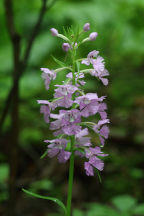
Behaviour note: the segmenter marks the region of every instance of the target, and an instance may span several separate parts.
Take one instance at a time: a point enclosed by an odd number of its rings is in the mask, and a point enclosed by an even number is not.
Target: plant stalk
[[[68,191],[67,206],[67,216],[71,216],[71,210],[72,194],[73,181],[74,171],[74,143],[75,139],[73,135],[71,138],[71,153],[72,151],[70,159],[69,174],[69,178],[68,187]]]

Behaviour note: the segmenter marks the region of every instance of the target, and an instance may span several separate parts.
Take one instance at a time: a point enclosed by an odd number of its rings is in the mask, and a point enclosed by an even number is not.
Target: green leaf
[[[64,210],[65,214],[67,214],[67,211],[65,206],[59,199],[51,197],[45,196],[40,195],[27,190],[23,188],[22,191],[31,196],[42,199],[49,200],[50,200],[56,203]]]
[[[131,211],[132,208],[136,205],[136,201],[135,198],[132,197],[128,195],[122,195],[124,196],[119,196],[112,199],[112,203],[114,204],[116,208],[123,212],[127,211]]]
[[[81,210],[75,209],[74,208],[73,215],[76,216],[83,216],[83,212]]]
[[[46,157],[48,153],[48,150],[47,150],[41,155],[40,159],[42,159]]]
[[[4,163],[0,165],[0,183],[4,183],[8,178],[9,172],[9,168],[8,164]]]
[[[34,182],[33,181],[31,185],[30,186],[30,191],[35,193],[36,192],[40,190],[50,190],[53,186],[53,184],[50,180],[44,179]]]
[[[96,172],[98,176],[100,183],[102,183],[101,175],[100,174],[98,170],[96,168]]]
[[[103,205],[96,203],[91,203],[93,204],[89,204],[87,216],[120,216],[118,212],[115,211],[115,210],[108,206]]]
[[[134,210],[134,214],[135,214],[138,215],[136,214],[140,215],[144,215],[144,204],[141,204],[137,206]]]
[[[66,64],[59,60],[53,56],[52,55],[53,60],[59,65],[62,67],[66,66]]]

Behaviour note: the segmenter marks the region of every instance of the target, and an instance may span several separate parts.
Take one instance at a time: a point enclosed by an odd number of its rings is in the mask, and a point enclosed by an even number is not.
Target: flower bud
[[[50,30],[53,36],[58,36],[58,30],[54,28],[51,28]]]
[[[63,50],[66,52],[71,48],[69,43],[63,43],[62,46]]]
[[[83,30],[86,32],[90,30],[90,25],[91,24],[87,23],[83,26]]]
[[[91,40],[95,40],[98,35],[98,33],[96,32],[92,32],[89,36],[90,41]]]

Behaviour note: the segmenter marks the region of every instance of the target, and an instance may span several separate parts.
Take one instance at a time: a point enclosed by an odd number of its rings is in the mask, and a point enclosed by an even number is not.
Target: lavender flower
[[[105,97],[98,98],[97,94],[93,93],[87,93],[86,95],[77,97],[75,101],[77,103],[80,105],[81,115],[85,117],[87,117],[93,115],[97,113],[99,109],[99,102],[103,100]]]
[[[89,39],[93,41],[94,40],[95,40],[98,35],[98,33],[97,32],[93,32],[89,35]]]
[[[90,30],[90,23],[86,23],[85,25],[84,23],[83,30],[86,32]]]
[[[100,56],[98,56],[99,52],[95,50],[93,51],[92,51],[88,54],[87,59],[81,61],[83,62],[80,63],[87,65],[88,65],[92,64],[94,69],[92,70],[90,70],[91,75],[97,77],[101,80],[104,85],[108,85],[108,79],[104,77],[109,75],[109,73],[105,68],[105,64],[104,59]]]
[[[50,117],[58,120],[51,122],[50,127],[51,130],[59,130],[55,132],[54,135],[56,135],[56,136],[62,133],[66,134],[67,135],[74,135],[78,133],[81,129],[81,126],[80,126],[76,124],[81,122],[81,116],[79,110],[75,109],[73,109],[68,111],[64,110],[60,110],[59,115],[51,114]]]
[[[86,60],[82,60],[82,62],[80,63],[87,65],[94,64],[94,58],[98,56],[99,52],[99,51],[94,50],[92,51],[88,54],[88,55]]]
[[[91,146],[90,137],[84,137],[87,136],[89,134],[88,131],[88,129],[86,128],[80,131],[80,132],[75,135],[77,145],[76,143],[77,148],[78,147]]]
[[[51,28],[50,30],[53,36],[58,36],[58,30],[54,28]]]
[[[104,64],[104,59],[100,56],[99,55],[95,61],[94,59],[93,65],[94,69],[91,74],[94,76],[98,77],[103,83],[104,85],[108,85],[108,79],[106,78],[102,78],[109,75],[108,71],[105,69]]]
[[[110,123],[109,119],[105,119],[101,120],[97,123],[99,124],[95,124],[93,127],[93,130],[99,135],[100,141],[102,146],[104,146],[104,143],[105,139],[108,139],[109,132],[109,128],[105,125],[104,124]]]
[[[65,151],[66,146],[68,141],[65,139],[57,139],[53,140],[46,140],[43,142],[50,143],[48,146],[48,155],[50,158],[55,156],[58,155],[58,159],[60,163],[64,163],[70,158],[71,152]]]
[[[54,98],[50,102],[46,100],[38,100],[38,103],[41,104],[40,112],[44,115],[44,120],[50,124],[50,128],[53,132],[55,139],[51,140],[45,140],[46,143],[49,143],[48,148],[48,156],[51,157],[57,156],[59,162],[64,163],[75,155],[85,158],[84,168],[88,176],[93,176],[95,168],[102,171],[104,167],[104,161],[101,159],[108,155],[102,152],[99,146],[103,147],[105,141],[108,137],[109,129],[107,125],[110,121],[107,117],[107,113],[106,111],[107,107],[104,102],[105,96],[98,97],[97,93],[84,93],[83,86],[85,83],[85,74],[87,72],[101,80],[104,85],[108,85],[108,81],[107,77],[109,74],[105,67],[104,59],[99,55],[99,51],[95,50],[88,53],[87,58],[83,58],[81,64],[91,67],[89,69],[81,71],[80,62],[76,58],[77,49],[85,42],[95,40],[98,35],[97,31],[90,33],[88,37],[82,40],[79,35],[90,30],[90,23],[85,23],[82,31],[79,32],[77,36],[67,37],[63,34],[59,34],[57,30],[53,27],[51,30],[52,35],[61,38],[66,42],[62,44],[62,49],[66,52],[70,51],[71,60],[68,62],[73,62],[64,67],[53,70],[46,68],[41,68],[42,72],[42,77],[44,80],[46,88],[48,91],[51,80],[56,79],[56,73],[60,72],[64,69],[68,70],[66,76],[66,80],[60,84],[54,86]],[[88,129],[92,129],[99,137],[99,142],[95,147],[92,141]],[[97,123],[91,122],[83,122],[84,119],[93,115],[98,115],[99,120]]]
[[[57,98],[56,102],[54,103],[58,106],[67,108],[71,107],[73,103],[72,96],[72,95],[78,88],[72,85],[69,84],[65,85],[54,85],[59,88],[55,89],[54,99],[55,98]]]
[[[71,47],[69,43],[64,43],[63,42],[62,47],[65,52],[69,52],[68,51]]]
[[[55,79],[56,77],[56,73],[52,70],[47,69],[49,68],[41,68],[41,71],[43,71],[42,76],[42,77],[45,81],[45,87],[48,91],[49,87],[50,81]]]
[[[44,100],[37,100],[38,104],[43,104],[40,109],[40,113],[43,113],[44,115],[44,119],[46,123],[49,123],[49,118],[51,110],[54,110],[55,109],[55,105],[54,104],[49,102],[50,101]]]
[[[100,158],[99,160],[99,156],[102,157],[108,156],[106,155],[108,154],[104,154],[101,150],[100,147],[96,147],[94,148],[90,147],[89,149],[86,149],[86,158],[90,159],[89,160],[89,161],[84,163],[84,167],[86,171],[86,174],[89,176],[93,176],[94,174],[93,168],[95,168],[101,171],[102,171],[104,167],[104,163]]]

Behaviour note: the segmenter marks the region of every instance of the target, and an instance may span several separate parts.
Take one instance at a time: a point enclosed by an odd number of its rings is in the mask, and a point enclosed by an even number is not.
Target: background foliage
[[[20,98],[19,102],[20,122],[19,145],[19,165],[16,184],[18,189],[17,194],[17,209],[18,215],[42,216],[53,215],[52,212],[56,212],[54,204],[44,201],[27,198],[21,191],[21,187],[31,188],[35,192],[47,195],[54,195],[65,201],[66,199],[68,165],[61,165],[54,159],[51,160],[47,158],[41,161],[40,157],[45,150],[46,146],[43,142],[44,139],[51,137],[43,118],[39,113],[39,107],[36,102],[37,99],[46,99],[51,97],[53,90],[52,85],[50,91],[46,92],[41,77],[40,67],[56,68],[57,66],[50,55],[53,55],[60,60],[64,60],[65,56],[61,48],[61,40],[51,36],[49,29],[54,26],[62,33],[62,26],[67,27],[78,24],[81,28],[85,22],[91,22],[91,30],[96,31],[100,34],[96,41],[87,43],[83,46],[79,55],[85,57],[90,50],[100,50],[100,54],[105,58],[107,67],[110,72],[110,84],[108,88],[104,87],[93,78],[87,77],[86,91],[96,92],[100,95],[107,95],[108,110],[111,121],[110,130],[110,138],[105,147],[105,151],[110,155],[105,162],[105,169],[102,175],[102,183],[99,183],[98,177],[86,177],[83,168],[83,162],[78,159],[75,164],[75,178],[73,196],[74,216],[79,216],[84,215],[83,210],[87,216],[113,216],[144,215],[144,207],[135,207],[131,213],[131,206],[136,206],[143,202],[144,184],[143,186],[144,172],[143,168],[144,160],[144,62],[144,27],[143,23],[144,17],[144,0],[91,0],[87,1],[83,0],[57,0],[54,5],[46,14],[40,30],[40,33],[36,39],[31,54],[28,67],[20,82]],[[0,1],[0,27],[1,31],[0,44],[0,111],[4,110],[3,109],[6,97],[12,84],[12,46],[7,31],[3,1]],[[41,4],[41,0],[20,0],[22,1],[14,0],[14,11],[16,27],[20,34],[25,36],[21,43],[24,50],[26,41],[37,18]],[[8,175],[9,171],[7,146],[11,141],[9,137],[10,129],[10,116],[8,116],[4,125],[1,137],[0,160],[0,213],[4,216],[7,203],[8,195]],[[64,74],[59,74],[57,82],[63,81]],[[92,133],[92,140],[96,142],[95,138]],[[127,207],[123,206],[124,203]]]

